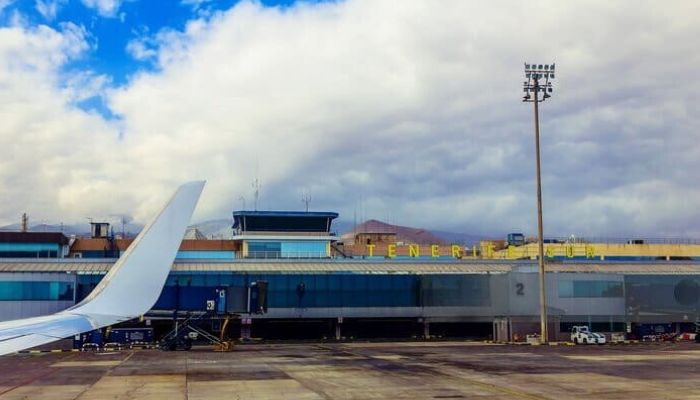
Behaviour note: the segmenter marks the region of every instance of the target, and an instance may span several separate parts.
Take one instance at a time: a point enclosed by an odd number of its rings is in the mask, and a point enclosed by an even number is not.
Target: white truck
[[[605,335],[589,331],[588,326],[573,326],[571,333],[571,341],[577,344],[605,344],[606,340]]]

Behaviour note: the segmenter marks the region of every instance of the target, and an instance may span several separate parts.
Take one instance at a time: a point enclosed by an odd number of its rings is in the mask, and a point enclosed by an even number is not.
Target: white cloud
[[[100,15],[104,17],[115,17],[120,6],[121,6],[122,0],[81,0],[84,5],[89,8],[95,9],[98,13]]]
[[[142,61],[150,60],[156,58],[158,54],[157,50],[148,38],[137,38],[130,40],[127,44],[126,49],[127,53],[137,60]]]
[[[113,158],[106,149],[115,147],[117,139],[113,129],[98,116],[88,114],[70,106],[72,97],[62,91],[59,69],[68,61],[80,55],[88,47],[81,33],[83,29],[67,23],[61,32],[44,26],[34,28],[12,27],[0,28],[0,59],[6,60],[0,67],[0,118],[4,119],[0,131],[0,187],[5,205],[0,213],[0,221],[14,221],[22,210],[26,210],[36,220],[77,220],[86,212],[95,211],[91,199],[75,197],[75,201],[65,201],[64,185],[75,179],[85,178],[85,191],[104,180],[103,166]]]
[[[211,6],[212,4],[212,0],[181,0],[180,4],[191,9],[196,17],[201,18],[209,18],[215,12]]]
[[[700,157],[696,70],[700,64],[692,37],[700,36],[699,9],[694,1],[634,7],[632,3],[586,2],[542,2],[535,13],[531,3],[410,2],[354,1],[325,4],[305,4],[277,10],[244,1],[230,10],[189,22],[183,32],[170,29],[140,39],[129,50],[135,58],[154,60],[158,69],[135,74],[127,85],[107,92],[110,107],[123,118],[118,126],[69,106],[74,92],[56,89],[57,67],[71,55],[59,42],[40,51],[21,52],[20,64],[55,59],[48,67],[23,69],[0,111],[13,116],[0,132],[7,168],[0,166],[0,191],[13,201],[0,212],[0,219],[16,218],[27,206],[59,215],[137,212],[137,218],[148,214],[178,181],[195,178],[210,180],[197,218],[223,217],[239,204],[242,194],[252,203],[250,183],[257,174],[263,181],[262,208],[301,208],[299,188],[308,188],[313,195],[312,209],[335,209],[348,219],[359,206],[364,217],[388,218],[397,223],[473,232],[535,231],[531,105],[519,103],[523,61],[557,61],[558,72],[553,99],[542,105],[545,229],[548,234],[643,235],[700,235],[697,179]],[[12,160],[23,149],[32,149],[29,161]],[[38,32],[15,33],[31,43]],[[34,90],[35,81],[44,84],[44,90]],[[66,38],[66,32],[45,35]]]
[[[91,71],[82,71],[65,76],[64,81],[64,88],[63,92],[69,100],[75,103],[81,102],[91,98],[104,96],[111,82],[110,76],[102,74],[97,74]]]
[[[65,0],[35,0],[35,8],[45,19],[50,21],[54,19],[60,7],[65,4]],[[0,5],[0,10],[2,7]]]

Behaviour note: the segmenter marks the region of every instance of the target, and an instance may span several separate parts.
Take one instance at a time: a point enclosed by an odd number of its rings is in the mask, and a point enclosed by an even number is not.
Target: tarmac
[[[635,344],[616,346],[521,346],[489,344],[478,342],[396,342],[392,343],[272,344],[239,345],[226,354],[202,347],[188,352],[163,352],[156,350],[126,350],[103,353],[57,352],[22,354],[0,357],[0,399],[165,399],[169,400],[188,399],[553,399],[576,398],[615,399],[700,399],[700,344],[689,343]]]

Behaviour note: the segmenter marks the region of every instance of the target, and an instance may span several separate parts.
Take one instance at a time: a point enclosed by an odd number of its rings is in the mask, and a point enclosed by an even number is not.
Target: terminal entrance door
[[[494,319],[493,324],[493,340],[496,342],[510,342],[510,324],[509,318],[505,317],[499,317]]]

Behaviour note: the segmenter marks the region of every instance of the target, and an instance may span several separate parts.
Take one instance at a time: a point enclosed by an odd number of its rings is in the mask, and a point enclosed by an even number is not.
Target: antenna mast
[[[309,193],[307,192],[302,192],[302,197],[301,201],[305,204],[305,211],[308,212],[309,210],[309,205],[311,201],[311,197]]]
[[[254,190],[254,211],[257,211],[258,206],[259,194],[261,185],[260,182],[259,178],[256,177],[252,184],[252,186]]]

